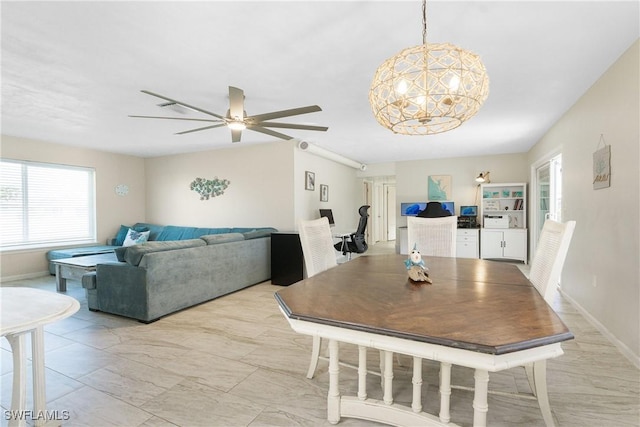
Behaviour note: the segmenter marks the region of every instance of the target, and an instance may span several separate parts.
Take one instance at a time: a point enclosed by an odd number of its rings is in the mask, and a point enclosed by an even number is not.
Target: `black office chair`
[[[365,240],[365,232],[369,215],[368,216],[367,210],[371,207],[368,205],[364,205],[359,208],[360,220],[356,232],[344,237],[342,241],[334,245],[337,251],[341,251],[345,256],[348,252],[350,260],[352,253],[363,253],[367,251],[368,245]]]

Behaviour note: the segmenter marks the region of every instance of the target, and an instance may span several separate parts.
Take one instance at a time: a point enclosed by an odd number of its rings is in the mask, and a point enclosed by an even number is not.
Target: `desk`
[[[450,386],[447,382],[452,364],[475,368],[474,425],[486,426],[487,400],[489,373],[531,363],[544,381],[546,359],[563,355],[560,342],[574,338],[572,334],[515,265],[472,259],[424,257],[434,285],[416,285],[409,282],[404,264],[405,256],[395,255],[362,256],[277,292],[276,299],[295,332],[329,339],[330,360],[329,369],[328,418],[331,423],[338,423],[341,416],[361,418],[392,424],[450,425],[449,402]],[[359,345],[360,367],[366,362],[366,347],[381,350],[384,358],[384,401],[366,399],[366,369],[359,369],[359,389],[357,397],[339,396],[338,341]],[[392,403],[393,352],[414,357],[414,399],[411,409]],[[420,389],[422,358],[441,362],[440,417],[422,412]]]
[[[27,357],[25,349],[25,335],[31,332],[34,408],[31,414],[35,418],[35,426],[45,425],[48,417],[45,409],[46,405],[44,355],[44,335],[43,326],[70,316],[77,312],[80,306],[78,301],[71,297],[37,289],[18,287],[0,287],[1,312],[0,317],[0,336],[5,336],[11,345],[13,356],[13,385],[11,410],[13,414],[18,414],[16,419],[11,419],[9,425],[24,426],[29,413],[25,411],[26,397],[26,369]]]

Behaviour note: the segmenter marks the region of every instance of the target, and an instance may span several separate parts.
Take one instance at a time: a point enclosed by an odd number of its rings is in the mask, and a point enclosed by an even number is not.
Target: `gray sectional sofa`
[[[95,272],[84,274],[82,284],[86,290],[89,309],[129,317],[148,323],[175,312],[267,280],[271,277],[270,264],[270,237],[275,228],[261,228],[242,232],[220,233],[180,240],[158,240],[116,249],[118,262],[98,264]]]

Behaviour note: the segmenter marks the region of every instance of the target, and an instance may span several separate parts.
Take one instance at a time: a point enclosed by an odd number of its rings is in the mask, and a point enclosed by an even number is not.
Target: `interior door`
[[[392,241],[396,240],[396,211],[395,213],[396,205],[396,189],[395,185],[388,185],[387,183],[385,194],[385,210],[386,212],[385,217],[386,239],[388,241]]]

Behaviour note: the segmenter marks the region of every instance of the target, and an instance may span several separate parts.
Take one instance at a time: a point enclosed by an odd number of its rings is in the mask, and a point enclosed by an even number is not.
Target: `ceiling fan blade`
[[[312,106],[302,107],[291,109],[268,113],[251,116],[247,117],[247,119],[257,123],[262,121],[285,117],[298,115],[321,111],[323,110],[319,106],[315,105]]]
[[[327,131],[329,127],[321,126],[310,125],[298,124],[285,123],[271,122],[260,122],[259,125],[265,127],[285,128],[296,129],[306,130],[323,131]]]
[[[181,120],[193,121],[212,122],[220,122],[223,120],[205,119],[187,118],[177,117],[173,117],[153,116],[129,115],[128,117],[135,118],[143,118],[160,119]]]
[[[244,94],[243,90],[235,87],[229,86],[229,97],[230,105],[229,114],[231,118],[235,119],[244,120]]]
[[[266,134],[275,137],[282,139],[289,140],[293,139],[293,137],[277,132],[271,130],[260,126],[258,125],[247,125],[247,129]]]
[[[141,90],[143,93],[160,98],[165,100],[182,106],[202,113],[216,117],[220,119],[224,119],[224,117],[215,113],[184,103],[152,92],[145,90]]]
[[[184,131],[176,133],[176,135],[181,135],[193,132],[216,128],[219,127],[224,126],[227,124],[225,123],[220,123],[222,124],[218,124],[210,126],[199,128],[194,129],[186,131]]]
[[[240,142],[241,138],[241,135],[242,131],[238,129],[231,129],[232,141],[233,142]]]

